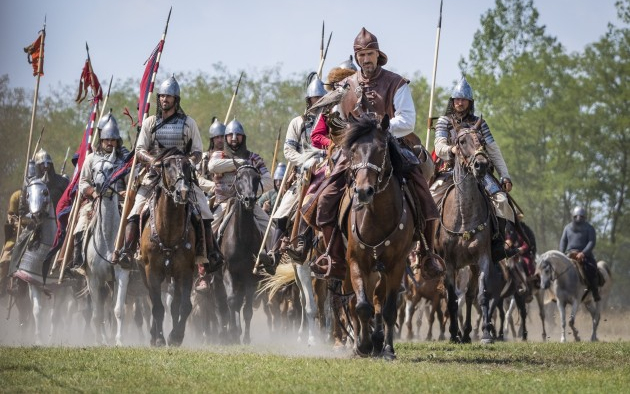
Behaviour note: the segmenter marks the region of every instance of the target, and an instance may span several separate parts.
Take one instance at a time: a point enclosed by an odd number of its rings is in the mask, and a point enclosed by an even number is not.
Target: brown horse
[[[191,213],[192,207],[189,201],[189,193],[192,193],[192,166],[188,158],[176,148],[170,148],[155,158],[153,168],[160,174],[155,180],[154,194],[147,202],[150,212],[149,221],[142,232],[140,246],[141,260],[144,264],[146,275],[146,284],[149,290],[152,307],[151,346],[162,346],[166,344],[163,333],[163,323],[165,310],[162,301],[162,283],[169,277],[172,281],[174,291],[171,306],[173,328],[169,335],[168,346],[179,346],[183,341],[186,323],[192,309],[191,294],[195,264],[195,235],[191,225]]]
[[[414,219],[405,196],[406,185],[400,178],[402,159],[394,138],[389,133],[389,116],[385,116],[380,124],[366,114],[357,119],[351,119],[341,145],[350,163],[348,191],[352,199],[352,206],[345,223],[348,241],[346,257],[350,271],[350,277],[356,297],[356,315],[353,319],[355,338],[354,351],[361,356],[374,355],[389,359],[395,359],[393,341],[397,310],[397,297],[405,269],[407,256],[413,248]],[[370,324],[373,318],[373,330]]]
[[[487,173],[489,160],[482,143],[483,139],[479,131],[481,119],[471,128],[454,127],[457,133],[455,140],[458,151],[453,172],[453,185],[448,189],[440,203],[441,215],[435,245],[436,252],[443,258],[446,264],[446,276],[445,280],[448,294],[448,306],[450,322],[450,340],[454,342],[470,342],[471,321],[470,312],[471,298],[467,297],[467,313],[463,336],[459,330],[457,315],[458,307],[455,286],[455,275],[458,269],[468,266],[474,267],[472,280],[476,281],[478,272],[478,288],[477,296],[482,312],[482,343],[492,343],[492,324],[489,313],[489,290],[487,284],[489,275],[497,274],[491,259],[492,217],[492,207],[480,182]]]

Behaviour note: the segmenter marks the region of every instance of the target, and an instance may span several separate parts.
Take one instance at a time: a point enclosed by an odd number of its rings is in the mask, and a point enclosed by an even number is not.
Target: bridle
[[[247,197],[242,194],[236,186],[237,182],[239,179],[239,171],[246,169],[253,169],[260,176],[261,174],[259,169],[253,165],[249,164],[243,164],[245,165],[238,166],[236,171],[236,175],[233,182],[231,186],[234,189],[237,200],[242,203],[245,203]],[[262,194],[262,182],[263,181],[259,180],[259,184],[261,187],[260,194],[256,193],[255,200],[257,200]]]
[[[167,180],[165,175],[164,166],[163,162],[160,167],[161,171],[161,178],[159,186],[163,191],[165,195],[169,196],[175,204],[184,205],[188,203],[188,197],[184,200],[180,199],[177,193],[178,188],[177,187],[180,182],[184,182],[188,180],[183,170],[183,166],[182,161],[188,159],[182,156],[166,159],[169,161],[175,161],[176,171],[176,177],[170,189],[167,186]]]
[[[393,173],[393,169],[390,165],[390,170],[384,182],[384,178],[383,180],[386,164],[387,166],[387,157],[389,145],[389,137],[387,137],[385,143],[385,147],[383,151],[383,155],[381,165],[380,167],[366,160],[356,164],[352,164],[352,157],[350,158],[351,163],[350,167],[352,176],[353,184],[356,178],[357,173],[361,170],[365,169],[368,171],[373,171],[377,173],[377,181],[375,189],[375,194],[378,194],[385,190],[389,184]]]

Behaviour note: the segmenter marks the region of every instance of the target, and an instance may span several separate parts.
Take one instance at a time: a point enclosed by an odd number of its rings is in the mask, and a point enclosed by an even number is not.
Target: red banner
[[[44,46],[45,30],[41,30],[36,40],[29,46],[24,48],[24,51],[27,55],[27,59],[28,63],[32,65],[33,69],[33,76],[37,76],[39,71],[40,76],[44,75],[43,69],[44,63]]]
[[[91,87],[95,99],[102,100],[102,89],[99,82],[97,77],[93,71],[89,57],[86,61],[80,77],[80,83],[78,92],[77,96],[75,100],[78,103],[82,102],[87,96],[88,92],[88,88]]]
[[[164,40],[162,39],[155,48],[146,62],[146,67],[141,82],[138,103],[138,117],[137,122],[141,124],[143,120],[144,114],[149,112],[150,104],[148,101],[149,94],[154,91],[154,81],[152,81],[152,77],[159,67],[158,58],[158,54],[161,53],[164,45]]]

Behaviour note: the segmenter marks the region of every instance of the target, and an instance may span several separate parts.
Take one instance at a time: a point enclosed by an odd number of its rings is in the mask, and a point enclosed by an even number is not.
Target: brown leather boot
[[[340,232],[334,224],[322,227],[327,252],[311,264],[310,267],[314,274],[324,279],[327,279],[343,281],[346,276],[346,272],[347,268],[345,258],[345,249]]]
[[[137,246],[139,235],[139,215],[135,215],[128,219],[125,229],[125,234],[124,245],[122,249],[113,253],[112,264],[120,264],[121,268],[130,269],[132,265]]]
[[[304,232],[297,236],[296,247],[291,244],[287,247],[286,252],[292,259],[302,264],[306,259],[311,248],[312,243],[313,231],[310,227],[308,227]]]

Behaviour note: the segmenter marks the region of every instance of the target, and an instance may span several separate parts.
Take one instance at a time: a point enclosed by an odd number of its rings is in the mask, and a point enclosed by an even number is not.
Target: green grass
[[[278,354],[278,350],[243,347],[206,347],[199,349],[158,349],[127,347],[120,348],[24,347],[0,347],[0,392],[205,392],[240,393],[285,392],[378,392],[395,393],[418,392],[516,392],[522,390],[528,393],[583,392],[611,393],[628,392],[630,385],[630,342],[605,343],[502,343],[491,345],[455,345],[444,343],[397,343],[398,360],[391,362],[375,359],[360,359],[347,354],[339,355],[328,351],[298,356]]]

